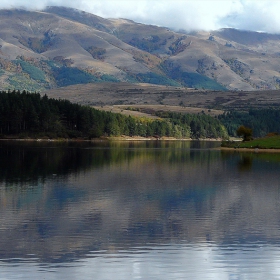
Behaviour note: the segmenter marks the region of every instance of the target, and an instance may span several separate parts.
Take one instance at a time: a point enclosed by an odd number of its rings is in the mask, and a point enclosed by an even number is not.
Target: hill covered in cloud
[[[187,32],[201,30],[213,30],[230,27],[243,30],[260,31],[271,33],[280,33],[280,21],[279,17],[280,1],[268,0],[264,1],[258,0],[198,0],[177,0],[173,1],[167,0],[143,0],[139,1],[121,0],[83,0],[79,1],[71,0],[43,0],[39,1],[17,0],[2,0],[0,3],[0,9],[21,8],[31,10],[42,10],[49,6],[62,6],[79,9],[99,16],[105,18],[128,18],[134,21],[144,24],[151,24],[159,26],[166,26],[175,30],[187,30]]]
[[[0,88],[5,89],[23,89],[40,91],[49,88],[54,88],[77,84],[112,82],[145,83],[217,90],[247,90],[278,89],[280,85],[280,56],[279,35],[225,28],[215,31],[177,32],[165,27],[141,24],[128,19],[107,19],[75,9],[62,7],[49,7],[41,11],[31,11],[16,9],[0,10]]]

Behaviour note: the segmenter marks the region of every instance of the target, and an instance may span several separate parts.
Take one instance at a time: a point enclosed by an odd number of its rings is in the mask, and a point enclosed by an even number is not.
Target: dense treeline
[[[160,137],[165,136],[180,138],[209,138],[228,137],[224,128],[218,120],[206,115],[186,115],[170,113],[166,115],[159,115],[162,119],[155,120],[144,118],[136,118],[119,114],[97,110],[90,107],[74,104],[67,100],[59,100],[48,98],[46,95],[42,97],[39,93],[33,93],[16,91],[10,92],[1,91],[0,94],[0,133],[2,136],[7,135],[17,135],[20,137],[25,137],[29,136],[57,138],[57,137],[70,138],[84,137],[89,138],[95,138],[103,136],[118,136],[123,135],[148,137],[152,136],[156,136]]]
[[[73,104],[69,101],[63,100],[50,99],[46,95],[42,97],[38,93],[18,92],[8,92],[2,91],[0,94],[0,134],[3,135],[35,136],[60,137],[68,137],[72,138],[79,137],[86,137],[90,138],[99,137],[103,135],[111,136],[126,135],[134,136],[138,135],[143,136],[152,136],[156,135],[161,136],[189,137],[189,128],[186,126],[180,126],[167,121],[157,120],[139,119],[109,112],[100,111],[89,107]]]
[[[228,137],[227,131],[225,127],[219,120],[208,115],[202,114],[186,114],[170,112],[158,112],[157,115],[163,118],[169,118],[171,122],[176,125],[189,127],[190,135],[191,138],[223,138],[223,139]]]
[[[239,126],[243,125],[252,129],[254,137],[263,137],[269,133],[274,132],[280,133],[280,109],[252,109],[247,112],[231,111],[219,116],[219,120],[224,124],[228,131],[229,135],[236,136],[236,132]]]

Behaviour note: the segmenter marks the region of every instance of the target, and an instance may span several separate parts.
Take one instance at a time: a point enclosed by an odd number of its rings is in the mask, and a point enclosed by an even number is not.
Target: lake
[[[138,279],[220,279],[280,279],[280,154],[224,152],[213,148],[219,146],[218,142],[197,141],[85,142],[12,142],[0,141],[0,279],[119,279],[123,280]]]

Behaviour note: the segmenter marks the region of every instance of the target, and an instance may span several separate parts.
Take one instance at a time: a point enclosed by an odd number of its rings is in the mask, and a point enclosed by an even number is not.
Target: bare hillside
[[[280,88],[280,36],[276,35],[230,29],[226,29],[210,32],[200,32],[189,34],[182,32],[176,32],[164,27],[140,24],[127,19],[106,19],[78,10],[61,7],[50,7],[43,11],[7,10],[0,10],[0,89],[25,89],[31,91],[41,91],[79,84],[116,82],[133,84],[144,83],[166,86],[181,87],[220,91],[229,90],[239,91],[274,90]]]

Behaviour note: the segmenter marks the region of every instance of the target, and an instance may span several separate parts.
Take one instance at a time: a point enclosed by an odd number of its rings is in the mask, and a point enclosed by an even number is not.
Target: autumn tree
[[[243,141],[248,141],[252,140],[252,136],[253,132],[251,128],[246,127],[243,125],[241,125],[237,130],[236,132],[238,136],[242,136],[243,137]]]

